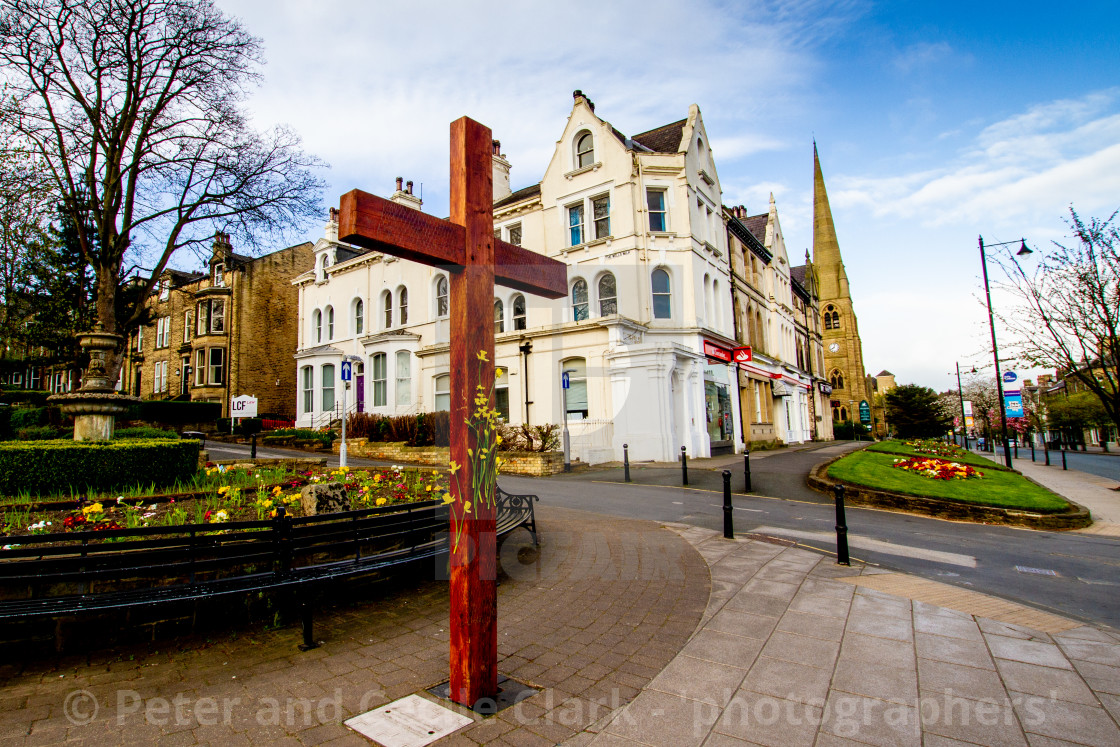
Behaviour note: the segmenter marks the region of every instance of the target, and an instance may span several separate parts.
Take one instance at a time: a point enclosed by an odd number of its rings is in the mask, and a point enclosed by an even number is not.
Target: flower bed
[[[70,510],[34,510],[29,503],[0,506],[0,536],[15,537],[22,535],[77,531],[97,531],[155,526],[168,526],[264,519],[274,516],[279,505],[287,507],[289,515],[302,515],[301,490],[308,484],[338,482],[345,487],[352,509],[358,509],[436,499],[447,503],[451,501],[446,473],[433,470],[406,469],[399,466],[356,470],[346,468],[310,470],[293,472],[282,469],[235,469],[209,464],[196,481],[199,491],[186,497],[157,500],[154,495],[105,496]]]
[[[893,464],[895,468],[901,469],[933,479],[944,480],[982,478],[983,474],[971,466],[934,458],[912,457],[907,459],[895,459]]]
[[[936,456],[953,458],[962,456],[968,453],[963,448],[955,444],[933,439],[920,439],[903,442],[905,445],[912,448],[914,452],[924,454],[931,454]]]

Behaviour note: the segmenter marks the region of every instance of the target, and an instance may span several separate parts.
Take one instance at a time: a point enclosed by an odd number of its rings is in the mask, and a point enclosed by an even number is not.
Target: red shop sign
[[[719,346],[709,341],[705,340],[703,346],[704,353],[709,357],[729,363],[732,361],[732,354],[729,349]]]

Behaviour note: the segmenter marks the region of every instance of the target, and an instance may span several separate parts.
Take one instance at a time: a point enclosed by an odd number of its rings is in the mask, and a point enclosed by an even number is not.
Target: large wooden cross
[[[450,271],[450,285],[450,456],[461,468],[452,483],[452,537],[464,537],[452,551],[450,589],[450,693],[453,700],[468,707],[497,695],[496,551],[495,506],[481,505],[469,495],[472,469],[468,449],[475,450],[474,436],[465,424],[471,413],[479,371],[484,382],[494,381],[494,282],[551,299],[566,296],[567,276],[565,264],[493,237],[492,138],[490,129],[464,116],[451,124],[450,191],[450,220],[443,220],[355,189],[340,200],[339,239],[344,241]],[[469,515],[463,511],[466,500],[475,502]],[[479,351],[485,351],[485,361],[479,360]]]

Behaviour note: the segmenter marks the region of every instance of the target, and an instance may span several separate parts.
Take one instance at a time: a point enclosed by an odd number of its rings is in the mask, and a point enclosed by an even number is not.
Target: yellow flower
[[[463,507],[463,512],[465,516],[471,513],[472,504],[470,501],[466,501]]]
[[[282,487],[278,485],[274,487],[273,492],[272,490],[273,495],[279,495],[282,491]]]
[[[225,495],[229,492],[230,488],[229,486],[223,486],[218,489],[218,494],[221,495]]]
[[[386,504],[387,503],[387,499],[383,497],[381,497],[376,500],[375,505],[378,506],[382,506]]]
[[[429,486],[426,486],[426,491],[430,492],[432,490],[432,486],[431,485],[427,485]]]
[[[454,499],[449,492],[443,494],[442,500],[444,505],[454,502]]]
[[[454,475],[461,467],[454,461],[450,461],[450,474]]]
[[[495,373],[495,378],[501,378],[503,374],[502,373],[502,369],[497,369]]]
[[[486,361],[488,360],[487,356],[487,352],[484,350],[480,350],[476,355],[479,361]]]
[[[499,435],[497,436],[496,437],[496,445],[500,445],[501,444],[503,440],[501,436]]]

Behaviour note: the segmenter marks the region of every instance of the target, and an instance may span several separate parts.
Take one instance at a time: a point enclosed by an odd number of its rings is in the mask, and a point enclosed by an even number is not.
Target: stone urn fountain
[[[104,332],[99,322],[93,332],[78,335],[79,345],[89,354],[89,363],[82,377],[82,386],[77,391],[54,395],[48,398],[48,402],[59,405],[62,412],[74,416],[74,441],[108,440],[112,437],[116,416],[124,413],[138,398],[121,394],[113,388],[114,383],[109,380],[106,365],[107,354],[118,347],[123,340],[122,336]]]

